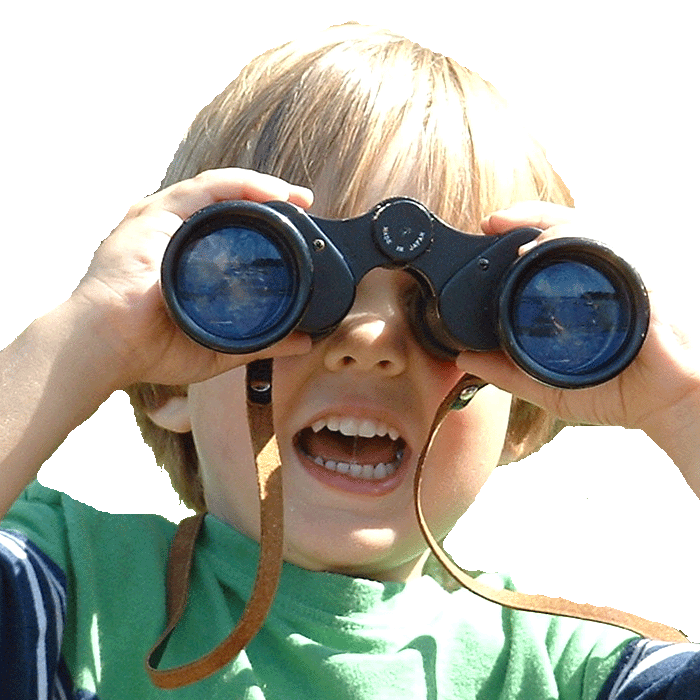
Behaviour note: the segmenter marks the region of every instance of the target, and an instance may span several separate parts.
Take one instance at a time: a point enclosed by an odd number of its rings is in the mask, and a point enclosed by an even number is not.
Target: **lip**
[[[376,497],[385,495],[394,491],[402,484],[408,472],[409,450],[406,446],[401,462],[395,473],[380,480],[371,480],[357,478],[327,469],[317,464],[300,450],[295,441],[294,449],[298,459],[305,470],[315,479],[323,484],[336,490],[351,494]]]

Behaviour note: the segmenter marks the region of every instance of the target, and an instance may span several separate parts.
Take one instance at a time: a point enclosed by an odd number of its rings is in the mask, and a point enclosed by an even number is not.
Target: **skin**
[[[360,283],[355,306],[334,334],[313,346],[308,338],[294,334],[274,347],[251,356],[223,356],[195,345],[170,322],[159,292],[159,266],[167,241],[185,218],[207,204],[227,199],[287,200],[308,208],[312,193],[270,177],[233,168],[206,173],[155,194],[137,203],[99,249],[84,279],[66,302],[36,321],[0,355],[0,417],[0,508],[5,512],[56,447],[114,391],[136,382],[190,385],[189,397],[174,399],[151,415],[154,421],[172,431],[192,430],[202,459],[206,500],[212,512],[255,538],[258,525],[253,510],[251,455],[242,411],[242,364],[259,357],[275,357],[275,420],[281,448],[287,501],[287,558],[305,567],[359,574],[384,580],[405,580],[414,575],[425,549],[413,524],[409,502],[410,476],[438,402],[464,371],[502,388],[483,390],[467,410],[449,415],[426,464],[425,507],[436,536],[445,533],[471,501],[499,458],[510,393],[539,404],[567,419],[640,428],[671,456],[691,487],[700,495],[700,377],[693,343],[663,315],[654,297],[650,334],[637,360],[617,378],[600,387],[574,392],[549,389],[524,376],[501,353],[462,353],[455,363],[440,362],[422,352],[408,331],[402,301],[411,286],[402,272],[375,270]],[[296,432],[328,412],[382,418],[399,429],[408,446],[397,482],[380,494],[357,493],[357,489],[332,487],[314,476],[295,447]],[[573,211],[536,201],[491,214],[481,225],[485,235],[531,224],[546,229],[542,237],[577,234]]]

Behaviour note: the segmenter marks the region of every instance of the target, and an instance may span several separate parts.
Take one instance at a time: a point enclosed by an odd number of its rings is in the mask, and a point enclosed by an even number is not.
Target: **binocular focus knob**
[[[417,202],[403,199],[389,200],[378,207],[373,220],[373,236],[376,244],[381,251],[394,262],[407,262],[414,259],[426,250],[432,241],[433,235],[433,221],[429,211]]]

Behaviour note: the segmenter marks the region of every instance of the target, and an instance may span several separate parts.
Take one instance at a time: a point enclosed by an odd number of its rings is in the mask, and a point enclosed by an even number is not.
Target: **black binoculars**
[[[418,292],[409,304],[409,316],[416,338],[427,351],[442,358],[453,358],[461,351],[502,349],[528,374],[552,387],[577,388],[599,384],[617,375],[635,358],[645,338],[649,320],[649,305],[645,288],[636,270],[601,243],[581,238],[563,238],[546,241],[520,256],[519,247],[539,236],[538,228],[520,228],[499,236],[471,234],[450,227],[416,200],[400,197],[382,201],[362,216],[343,220],[321,219],[285,202],[256,203],[245,201],[220,202],[198,211],[177,230],[166,250],[162,265],[162,291],[173,320],[197,343],[225,353],[250,353],[270,346],[296,329],[319,338],[335,329],[353,305],[356,285],[369,270],[378,267],[406,270],[416,278]]]

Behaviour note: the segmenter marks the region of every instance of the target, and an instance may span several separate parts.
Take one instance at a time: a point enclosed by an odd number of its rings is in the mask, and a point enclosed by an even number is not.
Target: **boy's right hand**
[[[310,338],[301,334],[293,334],[271,348],[254,355],[225,355],[200,346],[186,336],[169,318],[160,290],[160,269],[162,257],[169,240],[185,219],[201,208],[218,201],[244,199],[259,202],[275,200],[288,201],[304,208],[311,206],[313,195],[308,189],[291,185],[277,178],[252,171],[232,168],[208,171],[151,195],[132,206],[122,222],[99,247],[86,274],[67,303],[80,310],[78,316],[87,319],[93,341],[101,344],[113,371],[113,387],[122,388],[137,382],[180,385],[198,382],[257,358],[303,353],[310,348]]]

